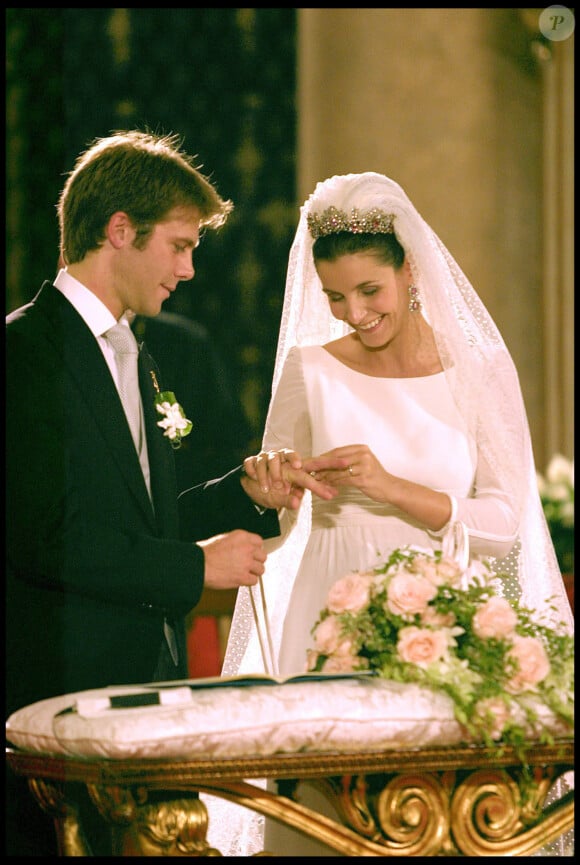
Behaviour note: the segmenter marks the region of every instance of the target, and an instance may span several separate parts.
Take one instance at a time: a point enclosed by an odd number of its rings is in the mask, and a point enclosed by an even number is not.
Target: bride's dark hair
[[[375,233],[358,233],[343,231],[317,237],[313,244],[312,251],[314,262],[323,261],[334,261],[342,255],[361,253],[374,253],[385,265],[392,265],[395,270],[399,270],[405,260],[405,251],[394,234],[390,233],[379,234]]]

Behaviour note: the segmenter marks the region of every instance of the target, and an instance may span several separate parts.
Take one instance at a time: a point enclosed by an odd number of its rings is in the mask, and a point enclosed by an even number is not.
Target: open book
[[[346,679],[362,679],[376,675],[370,670],[340,673],[306,672],[286,677],[274,677],[267,674],[247,674],[228,677],[213,677],[148,683],[138,686],[127,686],[127,692],[123,693],[120,686],[111,686],[119,689],[119,693],[96,695],[78,696],[74,705],[64,710],[58,714],[74,712],[85,717],[92,717],[108,710],[139,708],[150,706],[185,706],[193,702],[195,692],[199,690],[217,688],[284,685],[289,686],[293,684]]]
[[[231,676],[221,676],[173,681],[149,683],[145,687],[163,689],[177,687],[187,687],[193,690],[203,688],[241,686],[272,685],[285,685],[299,683],[358,678],[372,676],[376,673],[372,670],[360,670],[362,671],[329,673],[321,672],[304,672],[285,677],[273,676],[266,673],[250,673]]]

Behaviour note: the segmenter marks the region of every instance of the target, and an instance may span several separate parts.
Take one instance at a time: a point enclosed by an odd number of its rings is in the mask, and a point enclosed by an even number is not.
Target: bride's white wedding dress
[[[511,550],[518,525],[498,480],[485,476],[478,468],[476,443],[468,439],[465,427],[448,386],[445,373],[409,378],[385,378],[366,375],[347,367],[319,345],[291,349],[270,411],[264,442],[266,448],[294,447],[301,455],[317,455],[343,445],[366,443],[385,468],[392,474],[453,496],[457,503],[457,516],[469,529],[471,553],[501,558]],[[288,675],[304,669],[307,646],[311,645],[310,631],[321,609],[325,606],[328,590],[336,580],[352,570],[367,569],[388,555],[394,548],[409,544],[431,549],[441,546],[441,533],[429,532],[393,506],[376,503],[352,487],[342,487],[337,498],[329,502],[313,497],[312,526],[288,604],[279,658],[280,674]]]
[[[449,494],[454,500],[454,516],[468,527],[471,553],[502,558],[514,544],[517,523],[504,490],[478,460],[476,443],[469,438],[444,373],[412,378],[385,378],[366,375],[345,366],[320,345],[291,348],[269,411],[263,443],[265,449],[293,448],[303,456],[318,455],[343,445],[366,444],[390,473]],[[374,502],[353,488],[343,487],[336,499],[326,501],[313,497],[310,532],[296,528],[294,512],[282,514],[282,537],[268,542],[270,550],[264,582],[275,648],[279,646],[279,675],[289,675],[305,670],[307,647],[312,645],[311,631],[333,582],[351,571],[367,569],[385,558],[394,548],[409,544],[429,549],[441,547],[442,533],[429,532],[394,507]],[[337,855],[333,851],[267,819],[265,841],[261,841],[262,820],[244,809],[238,809],[252,824],[249,835],[229,817],[224,817],[220,803],[210,808],[209,840],[225,855],[251,855],[261,849],[285,855]],[[237,625],[243,618],[243,610],[236,609],[228,653],[239,658],[228,668],[227,656],[224,673],[264,671],[254,635],[244,653]],[[326,801],[318,793],[315,800],[299,800],[324,813]],[[310,495],[301,507],[309,507]]]

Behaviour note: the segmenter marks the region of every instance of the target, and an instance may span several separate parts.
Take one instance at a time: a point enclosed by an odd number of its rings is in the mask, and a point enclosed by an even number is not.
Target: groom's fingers
[[[277,451],[262,451],[258,454],[244,459],[244,467],[245,473],[259,484],[262,492],[267,493],[272,489],[289,493],[290,483],[285,477],[283,467],[296,469],[300,468],[302,461],[296,451],[289,449],[281,449]]]
[[[262,492],[267,493],[272,490],[289,494],[292,486],[299,489],[308,489],[314,494],[324,499],[332,499],[337,495],[338,489],[322,477],[317,477],[317,472],[344,470],[348,464],[348,458],[325,455],[310,458],[302,463],[301,457],[296,451],[289,449],[282,449],[278,451],[263,451],[252,457],[248,457],[244,462],[244,468],[247,475],[258,483]]]

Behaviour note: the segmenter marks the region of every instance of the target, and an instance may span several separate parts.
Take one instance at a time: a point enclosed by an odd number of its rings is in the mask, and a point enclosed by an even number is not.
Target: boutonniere
[[[174,393],[170,391],[161,391],[158,384],[154,371],[150,372],[156,394],[154,402],[157,412],[164,416],[159,422],[158,420],[157,425],[164,430],[163,435],[169,438],[170,443],[173,449],[177,449],[181,447],[181,439],[189,434],[192,429],[192,422],[186,417],[183,409],[177,401]]]

